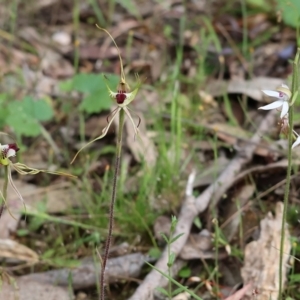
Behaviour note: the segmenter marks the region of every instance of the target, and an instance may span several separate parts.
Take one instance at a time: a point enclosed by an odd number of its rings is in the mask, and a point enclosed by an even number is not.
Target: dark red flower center
[[[3,159],[6,158],[7,158],[8,153],[10,149],[14,150],[15,152],[19,151],[19,150],[18,146],[14,143],[10,143],[12,144],[7,144],[8,147],[2,150],[2,155]]]
[[[12,143],[7,145],[9,146],[7,147],[10,147],[7,149],[12,149],[16,151],[16,152],[20,150],[17,145],[18,144]]]
[[[123,104],[123,103],[125,100],[127,96],[126,97],[126,92],[121,90],[119,90],[116,96],[117,103],[119,104]]]

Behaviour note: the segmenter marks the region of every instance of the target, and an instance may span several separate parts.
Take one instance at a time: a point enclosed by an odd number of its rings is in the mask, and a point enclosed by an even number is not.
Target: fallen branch
[[[196,198],[191,194],[190,182],[194,180],[195,174],[191,174],[186,192],[186,198],[181,208],[174,237],[181,233],[185,233],[172,244],[171,251],[177,256],[179,255],[188,238],[193,221],[198,214],[206,210],[209,205],[216,205],[229,187],[230,187],[233,180],[242,169],[244,165],[250,161],[262,135],[266,134],[274,124],[276,119],[276,112],[270,112],[262,121],[257,131],[254,135],[238,152],[226,168],[220,175],[215,182],[210,185],[201,195]],[[154,270],[152,270],[145,278],[141,285],[136,290],[129,300],[152,300],[155,288],[162,286],[166,283],[166,279],[161,274]],[[167,268],[168,256],[167,249],[165,249],[162,254],[161,258],[156,263],[155,267],[161,270],[162,272],[167,273]]]
[[[71,269],[60,269],[26,275],[19,277],[25,280],[39,282],[39,283],[62,286],[69,286],[71,280],[73,289],[76,290],[95,286],[98,280],[98,274],[100,273],[101,267],[100,263],[92,260],[88,261],[85,261],[78,267]],[[139,275],[144,262],[147,258],[146,256],[140,253],[134,253],[114,258],[110,258],[107,264],[107,270],[105,274],[105,281],[111,283],[116,282],[125,278],[137,278]]]

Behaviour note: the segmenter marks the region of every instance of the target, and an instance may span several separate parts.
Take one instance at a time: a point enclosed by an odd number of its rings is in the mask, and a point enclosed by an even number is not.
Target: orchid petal
[[[7,204],[7,202],[1,190],[0,191],[0,196],[3,200],[4,203],[1,205],[2,213],[1,211],[1,215],[2,217],[3,208],[6,207],[10,216],[14,219],[17,220],[17,217],[16,219],[10,210]]]
[[[268,90],[262,90],[263,93],[270,97],[280,98],[280,92],[276,91]]]
[[[75,155],[70,164],[72,164],[75,160],[80,152],[85,148],[96,141],[103,138],[107,133],[111,125],[117,114],[121,109],[122,108],[118,108],[112,116],[112,117],[108,124],[102,131],[102,135],[101,135],[93,140],[84,145],[81,149],[79,149],[77,153]]]
[[[8,167],[8,180],[11,186],[17,195],[18,197],[21,201],[23,205],[25,211],[26,213],[26,207],[25,202],[21,194],[16,187],[14,183],[12,178],[11,173],[10,165],[6,166]],[[11,164],[13,167],[15,166],[11,163]]]
[[[288,113],[289,109],[289,105],[287,101],[284,101],[282,106],[282,110],[281,113],[280,118],[282,118]]]
[[[73,178],[77,178],[77,176],[68,173],[57,171],[52,171],[40,169],[37,169],[33,168],[21,163],[11,163],[11,164],[18,173],[22,175],[34,175],[40,173],[47,173],[49,174],[67,176]]]
[[[132,123],[135,134],[136,137],[138,134],[138,129],[131,116],[129,111],[127,107],[122,108],[124,109],[124,110],[131,122]]]
[[[268,110],[275,109],[280,107],[281,106],[282,106],[285,101],[283,100],[278,100],[276,101],[271,103],[265,106],[260,107],[257,109]]]
[[[126,106],[132,102],[135,98],[138,91],[141,85],[141,81],[140,80],[134,90],[130,93],[126,93],[126,97],[125,101],[121,104],[119,104],[119,106],[124,108]]]
[[[294,143],[293,142],[292,149],[293,149],[300,144],[300,137],[299,135]]]
[[[110,88],[108,84],[108,80],[106,76],[104,74],[103,76],[105,85],[106,85],[108,92],[110,97],[115,99],[117,94],[118,93],[113,92]]]

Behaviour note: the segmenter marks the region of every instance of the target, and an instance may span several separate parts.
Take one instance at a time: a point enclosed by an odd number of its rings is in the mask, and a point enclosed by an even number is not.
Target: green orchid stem
[[[5,176],[4,182],[2,195],[3,197],[3,201],[0,206],[0,218],[1,218],[5,205],[7,198],[8,181],[8,166],[4,166],[5,174],[4,178]]]
[[[291,177],[292,165],[292,154],[293,132],[293,105],[291,105],[289,109],[289,123],[288,146],[288,166],[287,170],[286,183],[284,197],[284,204],[282,221],[281,230],[280,253],[279,272],[279,299],[283,299],[283,259],[285,240],[285,233],[287,214],[288,201],[289,197]],[[293,65],[292,89],[293,101],[295,101],[294,95],[298,95],[298,69],[300,52],[300,48],[298,48]]]
[[[116,199],[117,185],[118,174],[120,166],[122,143],[123,129],[124,125],[125,113],[124,109],[121,109],[119,115],[119,125],[117,139],[117,146],[115,166],[113,181],[112,193],[109,212],[109,220],[108,233],[105,246],[104,255],[102,259],[102,265],[100,277],[100,300],[104,300],[105,298],[104,278],[106,265],[108,260],[109,252],[111,241],[114,222],[114,208]]]

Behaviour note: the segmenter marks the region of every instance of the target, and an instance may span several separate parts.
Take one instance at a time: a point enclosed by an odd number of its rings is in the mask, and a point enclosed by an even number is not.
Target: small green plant
[[[186,292],[197,300],[202,300],[202,298],[198,297],[195,293],[189,290],[189,289],[178,282],[172,277],[172,267],[174,264],[176,258],[175,254],[171,251],[171,245],[185,233],[181,233],[175,236],[173,236],[176,228],[177,222],[177,218],[174,216],[172,216],[171,223],[170,232],[169,236],[164,235],[166,234],[161,233],[162,236],[167,244],[168,260],[167,265],[168,269],[168,273],[167,274],[159,270],[159,269],[147,262],[146,263],[155,270],[161,274],[168,279],[168,285],[167,289],[166,289],[162,287],[158,287],[157,290],[164,295],[169,299],[171,299],[178,294],[184,291]],[[172,283],[177,287],[174,291],[172,288]]]
[[[164,239],[167,245],[168,259],[167,268],[168,266],[168,276],[172,278],[172,267],[174,264],[176,256],[175,255],[171,250],[171,244],[173,243],[179,238],[183,235],[183,233],[176,235],[178,236],[173,237],[175,230],[177,222],[177,218],[174,216],[172,216],[171,223],[170,233],[167,237],[164,233],[161,233],[161,235]],[[159,292],[168,297],[168,299],[171,299],[183,290],[181,287],[173,291],[172,290],[172,282],[173,281],[169,280],[168,285],[168,289],[166,290],[165,288],[161,287],[157,288]]]

